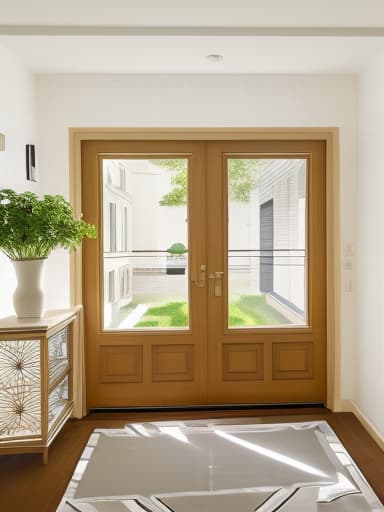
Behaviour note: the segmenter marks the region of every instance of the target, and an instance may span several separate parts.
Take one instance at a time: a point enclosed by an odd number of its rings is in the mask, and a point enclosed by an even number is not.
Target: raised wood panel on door
[[[152,347],[153,365],[153,382],[172,382],[193,381],[194,371],[194,349],[193,345],[155,345]]]
[[[103,383],[122,383],[129,382],[134,383],[139,383],[143,382],[143,347],[140,345],[129,345],[127,346],[100,346],[100,381]]]
[[[272,376],[274,380],[307,379],[314,379],[314,343],[302,342],[296,343],[288,342],[286,343],[272,343],[272,350],[273,363],[272,370]]]
[[[253,344],[255,343],[225,343],[222,345],[223,353],[223,381],[230,381],[234,380],[239,381],[246,381],[263,380],[264,370],[263,344],[261,343]]]

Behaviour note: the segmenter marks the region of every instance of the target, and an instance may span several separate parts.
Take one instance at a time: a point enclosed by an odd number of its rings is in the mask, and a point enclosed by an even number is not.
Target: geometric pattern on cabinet
[[[69,399],[69,380],[67,374],[62,381],[50,392],[48,399],[48,428],[51,428],[57,419],[63,411],[67,404]]]
[[[102,383],[139,383],[143,382],[143,349],[142,345],[117,345],[113,346],[100,346],[100,379]]]
[[[72,338],[73,322],[78,314],[73,310],[66,311],[48,312],[42,318],[18,319],[14,317],[0,319],[0,454],[42,452],[44,464],[48,462],[48,447],[73,412],[72,388]]]
[[[223,367],[223,380],[227,381],[234,380],[238,381],[257,380],[261,380],[264,378],[263,371],[264,364],[263,357],[263,343],[228,343],[222,345]]]
[[[40,383],[40,340],[35,338],[30,340],[9,340],[0,342],[0,438],[13,437],[29,434],[41,434]]]
[[[49,364],[50,383],[57,378],[57,376],[61,374],[63,369],[68,365],[68,329],[62,329],[62,330],[53,335],[48,338]]]
[[[152,345],[152,382],[173,382],[192,381],[194,372],[193,353],[193,345],[183,345],[178,344],[174,345]]]
[[[312,379],[314,376],[314,350],[313,343],[309,342],[289,342],[285,343],[282,342],[278,343],[273,343],[272,353],[273,351],[272,379],[277,380],[302,379]]]

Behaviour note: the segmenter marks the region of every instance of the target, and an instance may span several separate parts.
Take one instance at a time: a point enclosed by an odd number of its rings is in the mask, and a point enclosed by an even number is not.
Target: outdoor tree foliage
[[[250,201],[250,192],[257,186],[260,174],[261,164],[261,160],[251,159],[238,159],[232,158],[228,160],[228,177],[229,199],[236,202],[247,203]]]
[[[228,160],[228,177],[229,199],[236,202],[247,203],[250,199],[250,193],[257,185],[260,175],[261,161],[254,159],[238,159],[232,158]],[[188,161],[185,159],[163,159],[154,161],[158,165],[173,173],[170,179],[172,188],[168,193],[164,195],[160,201],[160,206],[178,206],[187,204],[187,186],[188,182],[187,169]]]
[[[171,191],[164,195],[159,202],[161,206],[177,206],[187,204],[187,186],[188,182],[187,169],[188,161],[185,159],[164,159],[160,160],[155,160],[154,163],[173,173],[170,179],[172,187]]]

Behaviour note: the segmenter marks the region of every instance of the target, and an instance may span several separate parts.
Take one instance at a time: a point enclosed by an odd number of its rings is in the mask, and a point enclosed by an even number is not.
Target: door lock
[[[209,279],[214,279],[214,296],[218,297],[222,296],[222,277],[225,273],[221,271],[217,271],[213,273],[210,273],[208,276]]]
[[[206,283],[206,266],[205,264],[201,264],[198,271],[198,279],[196,283],[197,286],[200,287],[204,287]]]

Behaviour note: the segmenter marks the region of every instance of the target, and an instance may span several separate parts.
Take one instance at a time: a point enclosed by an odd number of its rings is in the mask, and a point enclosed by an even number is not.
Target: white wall
[[[384,113],[384,51],[370,62],[361,77],[360,121],[359,141],[358,208],[357,250],[357,276],[356,305],[358,313],[357,336],[357,385],[356,404],[363,413],[376,427],[384,437],[384,409],[383,404],[384,382],[384,224],[384,203],[383,199],[384,183],[384,131],[383,127]]]
[[[40,149],[40,165],[45,191],[61,193],[68,197],[68,128],[77,126],[118,127],[210,127],[249,126],[253,127],[332,126],[340,127],[341,159],[341,239],[342,247],[354,247],[356,179],[357,111],[357,78],[350,76],[227,75],[216,76],[180,75],[41,75],[37,78]],[[355,394],[354,373],[355,348],[354,301],[353,292],[343,294],[342,315],[342,347],[343,353],[342,384],[342,397],[353,398]],[[69,263],[66,253],[57,251],[48,262],[48,275],[58,283],[47,291],[50,307],[68,306],[69,301]]]
[[[0,188],[11,188],[19,192],[30,190],[39,193],[39,185],[34,182],[26,182],[25,144],[36,144],[35,115],[35,80],[25,67],[11,54],[4,48],[0,46],[0,133],[5,134],[6,151],[0,153]],[[13,268],[8,258],[0,251],[0,317],[13,314],[12,297],[12,292],[16,284]]]

